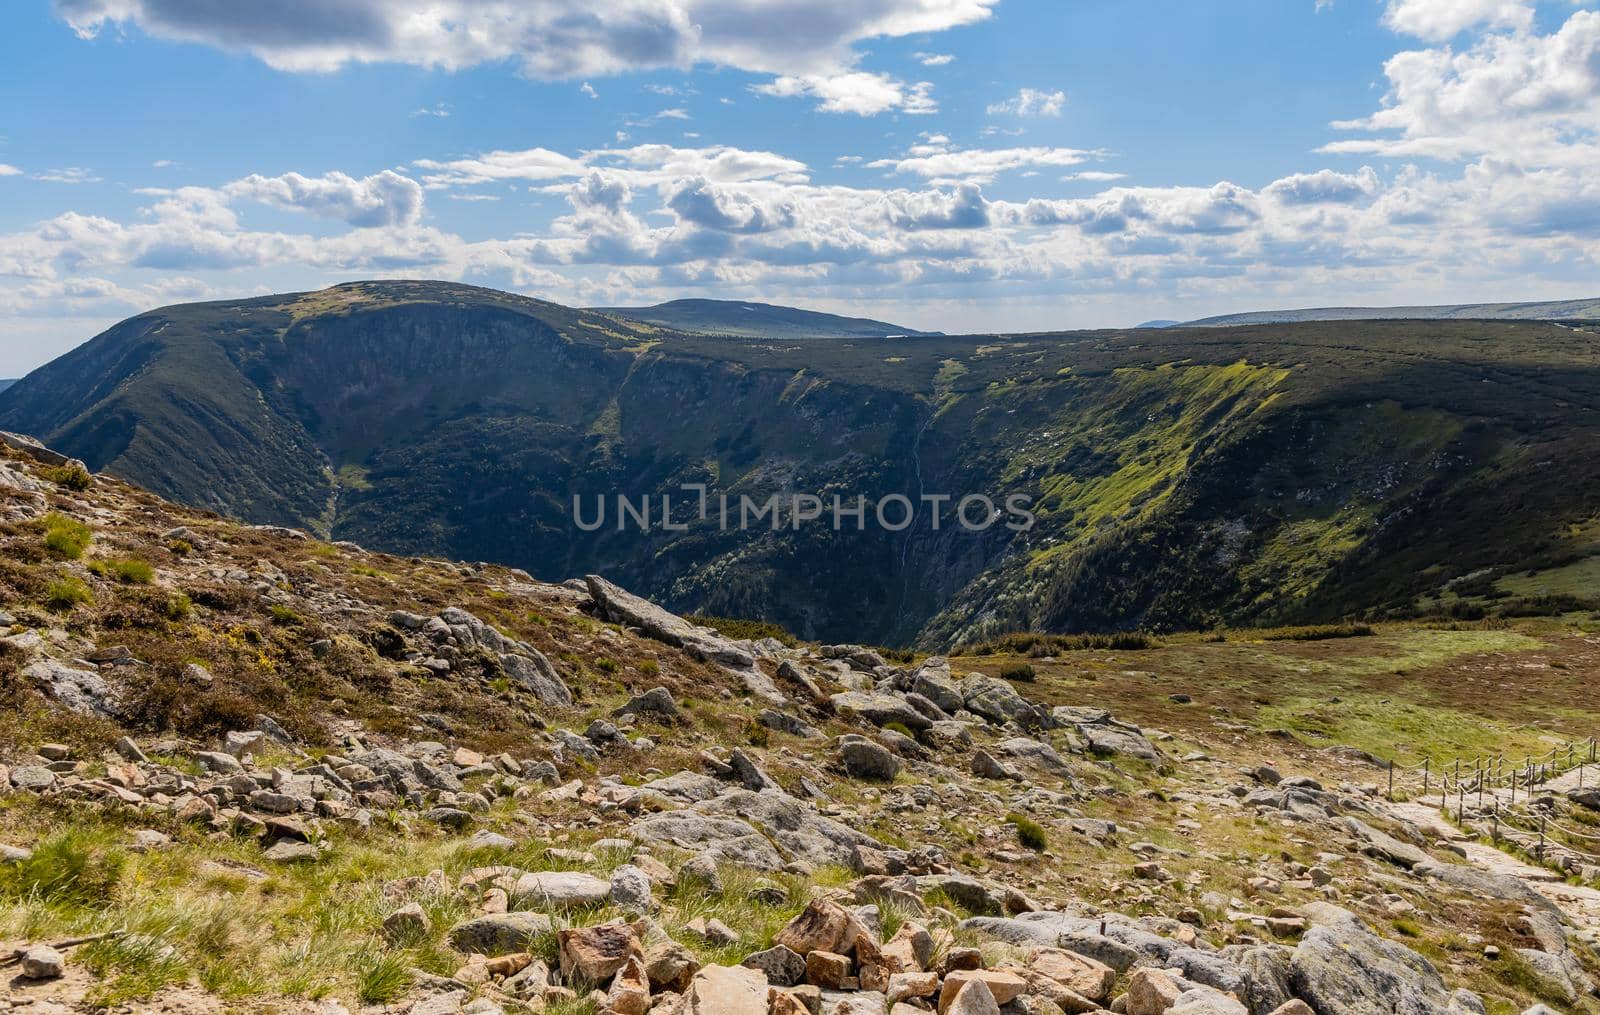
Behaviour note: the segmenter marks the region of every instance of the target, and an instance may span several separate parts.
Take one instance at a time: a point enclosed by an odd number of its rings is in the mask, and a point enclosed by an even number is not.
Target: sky
[[[1591,0],[505,0],[9,0],[0,11],[0,377],[22,375],[129,315],[168,303],[304,290],[369,277],[456,279],[577,305],[631,305],[684,297],[751,299],[830,310],[952,333],[1111,327],[1256,309],[1587,298],[1600,292],[1600,13]]]

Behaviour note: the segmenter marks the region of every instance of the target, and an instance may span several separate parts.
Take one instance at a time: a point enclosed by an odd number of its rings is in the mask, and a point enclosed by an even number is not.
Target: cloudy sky
[[[364,277],[457,278],[585,306],[654,301],[682,296],[754,298],[857,313],[948,332],[1109,326],[1269,307],[1565,298],[1600,296],[1600,14],[1592,0],[252,0],[7,0],[0,28],[0,378],[28,371],[122,317],[164,303],[311,288]]]

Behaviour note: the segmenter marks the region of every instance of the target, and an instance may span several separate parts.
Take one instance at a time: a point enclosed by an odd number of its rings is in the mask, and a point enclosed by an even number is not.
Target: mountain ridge
[[[871,319],[843,316],[797,308],[750,301],[695,299],[678,299],[646,307],[590,308],[597,312],[679,330],[754,338],[833,337],[886,338],[935,334]]]
[[[545,577],[601,571],[678,611],[767,619],[819,640],[957,646],[1012,629],[1079,631],[1307,622],[1448,610],[1456,600],[1450,581],[1476,572],[1557,569],[1596,552],[1592,510],[1600,469],[1591,467],[1600,387],[1590,332],[1537,323],[1419,321],[926,337],[886,347],[878,338],[742,339],[669,332],[596,313],[455,284],[392,281],[349,284],[320,292],[167,308],[130,318],[0,394],[0,428],[24,431],[165,496],[252,521],[293,526],[390,550],[508,563]],[[916,498],[925,493],[1031,497],[1039,521],[1029,532],[961,530],[952,503],[920,510],[912,529],[855,532],[795,523],[785,506],[774,529],[741,534],[699,517],[685,531],[579,530],[572,512],[576,497],[683,498],[686,483],[733,500],[802,494]]]
[[[1137,327],[1165,327],[1180,323],[1185,326],[1228,326],[1338,320],[1439,320],[1462,319],[1497,320],[1600,320],[1600,297],[1590,299],[1520,302],[1374,307],[1329,307],[1271,311],[1257,311],[1213,316],[1185,322],[1148,322]]]

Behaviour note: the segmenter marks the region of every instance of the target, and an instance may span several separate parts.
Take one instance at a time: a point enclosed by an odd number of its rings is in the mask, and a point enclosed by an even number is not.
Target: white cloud
[[[1468,29],[1482,25],[1526,31],[1534,22],[1532,5],[1524,0],[1389,0],[1384,16],[1384,23],[1393,30],[1412,35],[1430,42],[1444,42]]]
[[[988,19],[999,0],[764,0],[756,5],[744,0],[563,0],[511,3],[500,0],[342,0],[338,4],[299,0],[261,0],[240,4],[195,3],[191,0],[55,0],[56,11],[80,36],[91,37],[111,25],[134,25],[152,35],[251,53],[271,66],[286,71],[330,71],[351,63],[397,62],[451,70],[514,59],[527,75],[542,78],[590,77],[657,68],[685,69],[702,64],[729,67],[813,83],[803,92],[819,94],[830,111],[859,112],[863,102],[821,91],[849,86],[821,84],[854,74],[858,42],[933,33]],[[906,99],[877,108],[915,109]]]
[[[23,171],[15,166],[3,163],[0,163],[0,177],[23,175]]]
[[[598,99],[598,93],[590,83],[585,80],[580,87],[580,92],[587,97],[591,99]]]
[[[94,171],[80,167],[66,167],[47,170],[34,174],[33,179],[40,181],[47,182],[70,184],[91,184],[103,181]]]
[[[1043,147],[1021,147],[998,149],[949,149],[942,137],[913,148],[905,158],[878,160],[868,163],[869,167],[890,169],[897,173],[908,173],[930,178],[988,180],[1003,172],[1030,167],[1061,167],[1078,165],[1094,157],[1096,153],[1076,149]]]
[[[1025,87],[1020,89],[1017,95],[1001,102],[989,105],[986,110],[989,115],[1007,115],[1021,117],[1060,117],[1066,102],[1066,93],[1060,90],[1043,91]]]
[[[425,106],[414,110],[410,115],[414,117],[424,117],[447,118],[451,116],[452,110],[449,104],[440,102],[430,106]]]
[[[955,61],[956,57],[952,54],[923,52],[913,53],[914,58],[924,66],[932,67],[945,66]]]
[[[893,110],[915,115],[937,113],[937,105],[931,96],[931,82],[905,83],[886,74],[856,71],[829,75],[782,76],[769,83],[752,87],[759,94],[781,97],[811,96],[819,100],[817,108],[824,112],[869,116]]]
[[[1377,194],[1380,184],[1376,172],[1369,167],[1364,167],[1356,174],[1345,174],[1326,169],[1313,173],[1294,174],[1275,181],[1263,189],[1265,194],[1285,203],[1306,205],[1328,203],[1347,203],[1370,199]]]
[[[423,203],[422,187],[416,181],[388,169],[360,180],[337,171],[313,178],[294,173],[273,177],[253,175],[227,185],[221,191],[229,197],[258,202],[285,209],[305,212],[318,217],[339,220],[360,228],[401,226],[414,224],[420,219]]]

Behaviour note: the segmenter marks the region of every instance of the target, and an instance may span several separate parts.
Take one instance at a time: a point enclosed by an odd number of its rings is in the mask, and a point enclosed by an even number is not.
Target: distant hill
[[[1181,326],[1184,322],[1176,320],[1160,319],[1143,322],[1135,325],[1135,329],[1157,329],[1175,327]]]
[[[1600,320],[1600,298],[1561,301],[1469,304],[1428,306],[1315,308],[1311,309],[1251,312],[1210,317],[1188,322],[1192,326],[1208,327],[1315,321],[1412,319],[1495,320]],[[1165,327],[1177,322],[1154,321],[1138,327]]]
[[[755,302],[702,299],[681,299],[647,307],[592,308],[597,312],[677,330],[729,336],[785,339],[815,337],[850,337],[867,338],[906,335],[940,334],[871,319],[847,317],[820,312]]]
[[[0,379],[0,392],[2,392],[11,386],[16,383],[16,379]]]

